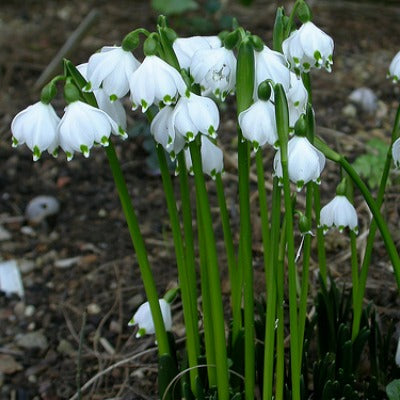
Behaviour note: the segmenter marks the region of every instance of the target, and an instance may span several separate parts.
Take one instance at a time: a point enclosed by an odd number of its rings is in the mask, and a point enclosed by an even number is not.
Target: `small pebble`
[[[0,225],[0,242],[5,241],[7,241],[11,239],[12,237],[11,233],[5,229],[5,228]]]
[[[376,112],[378,106],[378,102],[377,97],[373,91],[370,88],[362,87],[354,90],[349,96],[349,100],[355,104],[365,113],[372,114]]]
[[[50,216],[55,215],[59,212],[60,208],[60,203],[55,197],[42,195],[43,196],[38,196],[32,199],[28,204],[25,211],[25,215],[27,219],[30,223],[37,224],[41,222],[46,218]]]
[[[100,313],[101,311],[101,310],[100,306],[94,303],[92,303],[87,306],[87,310],[88,314],[92,315],[96,315]]]
[[[27,316],[28,318],[33,316],[36,310],[35,306],[31,305],[27,305],[29,306],[26,306],[24,314],[26,318]]]

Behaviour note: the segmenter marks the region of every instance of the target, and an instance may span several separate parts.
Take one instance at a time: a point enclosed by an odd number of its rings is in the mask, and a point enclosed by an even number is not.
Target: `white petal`
[[[208,139],[207,136],[201,136],[201,148],[202,166],[203,172],[207,174],[213,178],[217,173],[221,173],[223,169],[223,155],[222,150]]]
[[[166,106],[157,113],[152,122],[150,127],[150,131],[154,138],[156,142],[163,146],[165,150],[169,151],[172,147],[175,139],[175,130],[172,126],[171,130],[170,120],[174,110],[173,107]]]
[[[393,143],[392,150],[392,154],[394,162],[397,167],[400,167],[400,138],[399,138]]]

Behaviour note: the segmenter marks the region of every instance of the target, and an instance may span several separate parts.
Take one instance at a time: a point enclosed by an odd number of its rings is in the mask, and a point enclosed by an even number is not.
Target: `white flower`
[[[290,87],[287,93],[288,108],[289,114],[289,125],[291,129],[293,129],[299,117],[306,112],[306,108],[308,100],[308,93],[304,85],[302,80],[297,78],[296,74],[290,72]]]
[[[387,77],[392,79],[393,83],[396,83],[400,78],[400,50],[395,56],[392,61],[389,67],[389,71],[388,72]]]
[[[175,129],[172,118],[174,111],[174,107],[170,106],[166,106],[160,110],[154,118],[152,122],[150,127],[150,131],[154,138],[157,143],[162,145],[165,150],[170,153],[171,158],[175,159],[176,155],[185,147],[186,141],[184,137],[180,134],[176,134]]]
[[[283,51],[293,70],[298,75],[302,72],[308,72],[312,66],[318,68],[324,67],[329,73],[331,70],[331,66],[333,63],[333,55],[334,43],[331,37],[329,36],[317,27],[310,21],[308,21],[301,26],[300,29],[294,31],[282,44]]]
[[[234,89],[236,78],[236,59],[232,51],[222,47],[219,48],[207,49],[203,49],[196,51],[192,58],[192,61],[190,67],[190,73],[196,83],[200,84],[202,94],[207,95],[212,93],[223,101],[228,93]]]
[[[400,138],[399,138],[393,143],[392,148],[392,155],[394,163],[396,167],[400,168]]]
[[[358,229],[357,225],[358,221],[357,214],[355,209],[346,196],[342,195],[337,195],[330,202],[321,209],[320,216],[320,224],[323,228],[324,234],[329,228],[334,226],[338,228],[341,233],[346,225],[352,230],[357,233]]]
[[[204,173],[215,179],[216,175],[223,171],[223,153],[221,149],[217,146],[206,136],[202,135],[201,138],[201,149],[202,169]],[[189,149],[185,149],[185,156],[186,166],[190,173],[193,173],[192,162],[191,157]]]
[[[87,70],[87,76],[90,89],[95,90],[102,87],[113,100],[120,98],[127,94],[129,90],[129,79],[132,73],[138,68],[140,64],[130,51],[126,51],[121,47],[114,46],[114,47],[106,46],[102,48],[100,52],[92,55],[89,60]]]
[[[51,154],[56,155],[56,151],[59,142],[58,137],[57,127],[60,120],[51,104],[46,104],[40,101],[18,113],[14,118],[11,125],[13,147],[25,143],[33,153],[33,160],[36,161],[40,158],[42,152],[46,150]]]
[[[60,122],[58,128],[61,148],[65,151],[68,160],[71,160],[75,151],[83,153],[85,157],[89,157],[89,152],[93,145],[98,144],[105,146],[109,145],[109,137],[111,132],[124,138],[128,137],[125,132],[121,132],[116,123],[108,114],[101,110],[78,100],[71,103],[65,108],[65,113]]]
[[[307,183],[311,181],[319,182],[320,175],[325,165],[325,156],[309,142],[307,138],[299,136],[296,136],[288,141],[288,167],[290,180],[296,184],[299,191]],[[282,178],[281,154],[279,149],[274,158],[274,172],[277,177]]]
[[[138,325],[138,331],[135,338],[139,338],[147,334],[155,334],[155,329],[153,319],[151,313],[149,302],[146,302],[140,306],[130,321],[129,320],[128,326]],[[172,327],[171,307],[170,304],[163,299],[159,299],[159,303],[164,324],[167,331],[171,331]]]
[[[158,105],[161,102],[168,106],[173,103],[178,93],[183,96],[186,91],[186,86],[179,72],[167,63],[155,55],[151,55],[146,57],[141,65],[132,75],[129,82],[131,94],[130,95],[133,104],[132,106],[134,110],[140,105],[144,113],[152,104]]]
[[[208,135],[212,137],[216,137],[216,131],[219,126],[219,115],[218,108],[213,100],[209,98],[190,93],[188,97],[184,96],[179,99],[175,107],[172,117],[172,121],[177,133],[186,138],[187,141],[193,141],[199,132]]]
[[[181,68],[189,69],[192,59],[192,58],[196,51],[203,49],[217,48],[221,47],[222,43],[218,36],[194,36],[186,38],[177,38],[172,45],[176,55]]]
[[[257,100],[247,109],[239,114],[238,121],[240,127],[242,131],[243,136],[252,143],[255,151],[266,143],[274,146],[278,140],[276,125],[274,105],[269,101]]]
[[[290,83],[290,71],[287,65],[287,62],[284,56],[280,53],[272,50],[265,46],[261,52],[255,52],[255,91],[257,92],[258,85],[267,79],[271,80],[275,83],[281,83],[286,93],[289,89]]]
[[[104,111],[118,124],[122,131],[125,131],[127,127],[127,120],[126,113],[121,101],[119,99],[111,101],[109,96],[102,87],[98,89],[92,90],[100,109]],[[83,77],[87,80],[87,69],[88,63],[83,63],[76,67]]]

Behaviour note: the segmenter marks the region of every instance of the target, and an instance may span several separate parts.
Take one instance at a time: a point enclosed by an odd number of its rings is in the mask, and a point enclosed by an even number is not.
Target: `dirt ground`
[[[16,113],[38,99],[38,90],[33,89],[37,79],[75,29],[94,7],[101,15],[68,58],[77,64],[85,62],[100,46],[118,44],[126,32],[139,27],[154,29],[157,16],[146,0],[85,1],[3,0],[0,4],[0,225],[6,233],[0,237],[0,261],[17,260],[22,273],[25,298],[0,296],[0,399],[38,399],[49,400],[74,398],[80,380],[84,399],[154,399],[156,370],[153,338],[136,340],[132,329],[126,325],[137,307],[144,299],[140,276],[127,229],[104,152],[98,148],[87,161],[78,155],[69,163],[61,155],[57,160],[45,155],[39,162],[33,163],[31,153],[25,148],[11,149],[10,123]],[[313,6],[315,22],[335,39],[334,72],[313,72],[314,101],[319,133],[333,146],[347,154],[351,161],[367,150],[366,143],[373,137],[388,143],[400,92],[385,76],[390,62],[400,48],[400,5],[371,2],[364,4],[341,1],[319,0]],[[115,142],[146,242],[161,294],[175,282],[175,266],[171,235],[160,179],[145,164],[146,153],[139,138],[130,138],[125,143]],[[376,244],[367,294],[378,306],[383,318],[399,319],[399,300],[394,278],[380,238]],[[270,45],[276,2],[256,0],[250,8],[241,7],[236,1],[229,0],[221,14],[234,15],[245,28],[261,36]],[[221,116],[220,140],[225,150],[227,195],[232,215],[237,214],[235,169],[233,157],[234,127],[232,100],[228,100],[227,110]],[[332,275],[342,282],[350,282],[350,266],[347,237],[332,233],[328,237],[328,254]],[[30,227],[24,217],[28,202],[40,194],[54,196],[62,206],[54,221]],[[217,33],[219,29],[216,20],[199,11],[182,18],[173,17],[170,24],[182,35]],[[396,245],[400,248],[399,219],[399,175],[394,172],[384,208]],[[377,107],[369,114],[351,105],[348,95],[359,87],[369,87],[377,97]],[[338,180],[338,171],[330,162],[322,178],[323,204],[332,197]],[[356,203],[360,220],[359,248],[363,249],[369,215],[365,204],[356,191]],[[254,261],[256,273],[262,275],[261,245],[258,218],[254,214]],[[178,303],[174,313],[174,332],[179,339],[184,333]],[[143,120],[139,113],[129,112],[129,124],[134,130]],[[58,99],[54,105],[60,113],[64,105]],[[271,166],[272,154],[267,157],[267,166]],[[209,27],[207,32],[199,30],[204,26]],[[313,272],[318,269],[313,261]]]

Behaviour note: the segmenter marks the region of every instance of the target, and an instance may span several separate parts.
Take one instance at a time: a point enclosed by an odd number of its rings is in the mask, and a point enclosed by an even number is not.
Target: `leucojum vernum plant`
[[[236,399],[377,398],[363,396],[357,368],[369,337],[378,332],[371,312],[362,307],[376,231],[379,230],[400,289],[400,258],[381,211],[391,162],[400,167],[399,110],[396,118],[378,192],[375,198],[344,156],[328,146],[316,133],[310,69],[324,69],[330,72],[333,64],[334,41],[313,23],[310,9],[304,0],[298,0],[287,17],[282,7],[277,10],[271,48],[236,22],[231,31],[212,36],[180,38],[161,15],[155,33],[139,28],[127,34],[119,46],[105,47],[91,56],[87,64],[76,66],[64,59],[64,73],[56,77],[42,89],[40,101],[17,114],[11,125],[13,147],[26,143],[37,162],[46,150],[55,157],[61,148],[69,161],[77,152],[88,158],[93,147],[104,146],[128,226],[148,301],[137,310],[129,324],[138,326],[137,337],[154,333],[158,349],[160,398]],[[126,139],[126,113],[120,100],[129,94],[133,110],[139,107],[148,119],[158,159],[174,244],[179,288],[163,296],[158,293],[138,221],[110,134]],[[226,201],[223,174],[223,152],[218,146],[220,115],[218,106],[230,95],[235,95],[238,126],[237,133],[239,234],[236,242]],[[350,235],[352,283],[349,309],[337,303],[337,289],[331,280],[325,250],[324,234],[332,227]],[[253,282],[252,223],[250,205],[250,168],[254,162],[257,177],[258,211],[261,219],[263,256],[266,283],[264,302],[256,303]],[[205,175],[211,177],[216,189],[230,284],[229,300],[222,295],[220,279],[221,261],[218,255]],[[356,240],[358,220],[353,201],[353,188],[361,193],[372,215],[365,250],[359,258]],[[173,342],[170,302],[180,295],[185,325],[185,345],[178,357]],[[320,280],[320,294],[316,301],[317,319],[308,316],[311,244],[316,243]],[[336,195],[323,208],[320,199],[324,168],[328,159],[338,166]],[[66,103],[63,118],[59,118],[51,104],[61,85]],[[175,160],[180,192],[177,200],[166,157]],[[389,76],[396,82],[400,76],[400,52],[390,65]],[[275,151],[272,168],[264,171],[264,156]],[[379,375],[367,384],[371,394],[373,384],[384,385],[389,382]],[[313,383],[308,377],[311,351],[315,354]],[[272,170],[272,192],[266,192],[265,180]],[[311,350],[309,343],[313,336],[319,336],[318,350]],[[305,206],[295,201],[297,192],[305,195]],[[139,62],[132,53],[139,54],[142,42],[143,61]],[[190,198],[191,191],[195,192],[195,205]],[[230,305],[228,313],[224,302]]]

